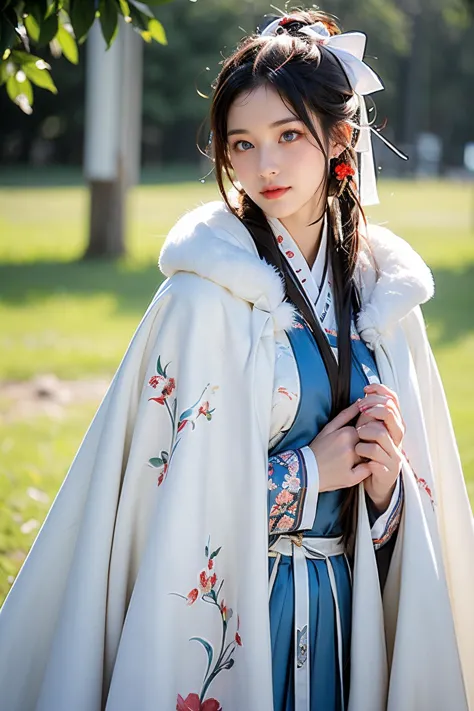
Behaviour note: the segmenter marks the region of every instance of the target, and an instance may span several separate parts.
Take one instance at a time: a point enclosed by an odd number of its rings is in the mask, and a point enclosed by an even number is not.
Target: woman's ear
[[[353,128],[347,123],[345,122],[340,125],[338,134],[338,138],[334,141],[331,150],[331,158],[337,158],[346,149],[351,147],[351,144],[353,132]]]

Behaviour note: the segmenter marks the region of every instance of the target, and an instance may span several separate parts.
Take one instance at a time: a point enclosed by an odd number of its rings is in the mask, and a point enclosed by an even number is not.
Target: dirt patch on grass
[[[105,378],[93,378],[68,381],[59,379],[53,374],[38,376],[26,382],[0,381],[0,418],[3,422],[36,417],[43,415],[56,419],[62,419],[70,406],[87,402],[100,402],[108,387],[111,379]]]

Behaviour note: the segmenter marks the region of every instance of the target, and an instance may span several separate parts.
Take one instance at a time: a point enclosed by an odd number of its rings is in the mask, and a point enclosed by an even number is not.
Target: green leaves
[[[33,96],[33,90],[30,82],[23,71],[19,70],[18,72],[9,76],[6,82],[6,87],[8,95],[12,101],[14,101],[25,113],[29,114],[32,112]]]
[[[33,102],[33,84],[57,94],[57,90],[49,72],[50,66],[42,58],[15,49],[0,65],[0,84],[6,84],[6,89],[10,99],[16,103],[23,112],[31,114]]]
[[[151,42],[153,39],[161,44],[167,45],[167,40],[164,28],[160,22],[155,17],[147,5],[136,0],[130,0],[127,2],[131,19],[135,27],[139,30],[141,35],[146,42]]]
[[[150,19],[148,26],[148,32],[151,38],[163,45],[167,45],[167,40],[164,28],[162,24],[155,18]]]
[[[37,42],[39,46],[44,46],[50,42],[56,36],[58,29],[58,14],[52,14],[48,17],[47,17],[41,22],[39,36]]]
[[[25,113],[30,113],[33,100],[33,84],[57,94],[57,90],[49,71],[50,67],[42,59],[29,54],[31,44],[43,47],[49,44],[55,57],[61,52],[73,65],[79,62],[78,44],[84,42],[93,23],[98,17],[107,48],[111,46],[118,32],[120,16],[133,25],[147,42],[154,40],[162,44],[167,44],[166,34],[162,25],[154,16],[148,5],[137,0],[0,0],[0,85],[6,85],[8,95]],[[150,4],[156,6],[171,0],[154,0]]]
[[[43,69],[39,61],[37,64],[29,63],[23,65],[23,70],[27,78],[37,86],[46,89],[52,93],[57,95],[57,89],[47,68],[50,65],[46,65]],[[40,60],[44,66],[45,63]]]
[[[79,58],[78,50],[77,45],[74,38],[71,34],[65,27],[61,25],[58,30],[56,38],[61,48],[63,55],[73,64],[78,64]]]
[[[115,37],[118,30],[118,10],[115,3],[108,2],[108,0],[100,0],[99,6],[100,16],[100,21],[104,38],[107,44],[107,48],[109,48]]]
[[[16,13],[10,8],[8,7],[0,13],[0,58],[2,57],[6,49],[11,48],[14,44],[17,37],[15,30],[17,22]]]
[[[89,31],[94,21],[96,14],[95,0],[70,0],[69,15],[76,39],[80,43],[84,42]]]

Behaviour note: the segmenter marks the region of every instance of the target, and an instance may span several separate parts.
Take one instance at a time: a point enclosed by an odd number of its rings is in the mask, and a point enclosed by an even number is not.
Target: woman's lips
[[[284,195],[290,188],[291,190],[290,186],[285,188],[281,188],[264,191],[262,193],[263,196],[268,199],[276,199]]]

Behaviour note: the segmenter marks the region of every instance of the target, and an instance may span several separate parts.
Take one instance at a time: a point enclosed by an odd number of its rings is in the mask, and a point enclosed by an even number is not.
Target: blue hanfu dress
[[[318,493],[314,456],[308,445],[328,422],[331,408],[331,393],[328,377],[315,339],[303,319],[298,317],[298,326],[288,332],[286,346],[280,344],[281,351],[287,350],[286,372],[291,359],[296,364],[299,387],[285,388],[277,378],[274,390],[285,393],[294,404],[291,424],[270,448],[268,505],[269,523],[269,601],[273,670],[274,711],[342,711],[347,707],[349,688],[351,622],[351,570],[342,544],[340,516],[345,490]],[[372,355],[352,327],[351,403],[364,395],[363,387],[370,382],[378,382],[377,368]],[[398,482],[389,508],[371,530],[375,545],[383,545],[395,529],[399,519],[402,499],[401,486]],[[281,250],[294,261],[293,267],[301,279],[309,280],[308,267],[290,236],[278,220],[270,219],[270,224],[277,234]],[[332,298],[329,280],[324,286],[324,302],[317,313],[333,349],[337,355],[337,337],[329,308]],[[317,262],[312,271],[312,277],[322,266]],[[324,234],[320,252],[324,247]]]

